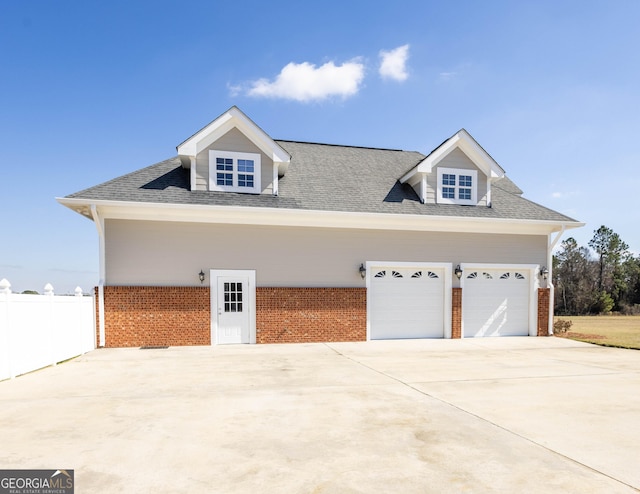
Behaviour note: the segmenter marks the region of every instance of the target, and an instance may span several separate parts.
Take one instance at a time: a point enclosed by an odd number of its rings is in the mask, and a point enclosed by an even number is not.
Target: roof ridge
[[[305,144],[325,146],[336,147],[348,148],[363,149],[385,151],[399,152],[414,153],[423,154],[418,151],[409,151],[400,149],[386,148],[375,147],[365,146],[349,145],[339,144],[325,143],[305,141],[292,140],[282,139],[273,139],[277,142],[290,143]]]

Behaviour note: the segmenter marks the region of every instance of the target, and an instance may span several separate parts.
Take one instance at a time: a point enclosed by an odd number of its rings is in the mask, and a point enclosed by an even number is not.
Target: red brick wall
[[[210,287],[150,287],[104,286],[105,308],[105,347],[170,346],[197,345],[210,345]]]
[[[257,343],[319,342],[342,341],[366,341],[366,288],[259,288],[256,293]]]
[[[114,347],[206,345],[210,345],[210,287],[149,287],[105,286],[105,347]],[[366,341],[366,288],[256,288],[257,343],[313,342],[334,341]],[[99,342],[99,311],[96,303],[96,336]]]
[[[104,290],[105,298],[105,347],[210,345],[210,287],[139,287],[105,286]],[[265,288],[259,287],[256,291],[256,343],[324,342],[335,341],[366,341],[366,288]],[[538,293],[538,336],[548,336],[549,297],[551,291],[547,288],[539,288]],[[462,306],[462,288],[452,288],[452,338],[461,338]],[[96,303],[96,338],[99,343],[99,311]]]
[[[550,289],[548,288],[538,288],[538,313],[537,320],[538,318],[537,336],[549,336],[549,331]]]
[[[462,288],[453,288],[452,291],[452,338],[457,339],[461,338],[462,326]]]

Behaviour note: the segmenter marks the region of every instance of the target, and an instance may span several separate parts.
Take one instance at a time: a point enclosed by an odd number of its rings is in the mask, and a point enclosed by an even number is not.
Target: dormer
[[[427,204],[452,204],[472,206],[491,206],[491,181],[504,177],[505,172],[464,128],[444,142],[400,179],[400,183],[407,183],[412,186],[420,198],[421,202]]]
[[[193,190],[278,195],[278,180],[285,174],[292,157],[240,110],[234,106],[185,141],[176,147],[183,167],[190,170],[190,189]]]

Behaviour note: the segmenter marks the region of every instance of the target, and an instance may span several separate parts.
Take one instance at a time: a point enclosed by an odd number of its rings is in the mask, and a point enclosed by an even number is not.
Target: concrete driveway
[[[77,493],[127,492],[290,493],[560,492],[593,493],[637,492],[640,487],[640,351],[604,348],[557,338],[496,338],[490,339],[388,341],[384,342],[168,348],[163,350],[99,349],[75,360],[0,383],[0,468],[75,469]]]

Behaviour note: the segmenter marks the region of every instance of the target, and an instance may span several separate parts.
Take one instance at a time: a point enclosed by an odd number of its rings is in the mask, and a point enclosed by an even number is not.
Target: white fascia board
[[[127,202],[98,200],[70,199],[62,198],[57,201],[81,214],[83,210],[95,204],[101,217],[108,219],[190,222],[198,223],[306,227],[413,231],[425,231],[546,235],[560,230],[581,227],[584,223],[553,221],[477,218],[349,212],[296,210],[292,209],[246,207],[232,206],[214,206]]]
[[[463,129],[458,133],[462,136],[458,144],[461,149],[479,168],[483,170],[488,177],[496,178],[500,178],[504,176],[504,170],[500,166],[473,138],[466,130]]]
[[[182,156],[194,156],[198,153],[197,144],[205,138],[210,133],[229,122],[232,118],[228,111],[220,116],[182,143],[176,147],[178,154]]]
[[[460,148],[478,168],[490,178],[500,178],[504,176],[504,170],[500,166],[475,140],[466,130],[462,129],[457,133],[442,144],[401,179],[402,184],[416,173],[431,173],[434,167],[448,155],[457,148]]]
[[[417,170],[418,172],[427,173],[431,173],[432,169],[445,157],[453,151],[457,146],[460,139],[460,133],[457,133],[438,147],[438,148],[431,153],[418,165]]]
[[[401,184],[403,184],[407,182],[418,173],[420,173],[425,176],[425,172],[419,172],[419,169],[418,171],[420,165],[424,160],[421,162],[413,168],[399,180]]]
[[[179,155],[194,156],[205,149],[222,136],[235,127],[237,128],[263,152],[271,159],[278,162],[289,162],[291,158],[289,154],[251,120],[240,110],[234,106],[226,112],[181,144],[177,146],[177,151]]]
[[[267,134],[242,112],[237,107],[233,107],[230,111],[238,121],[238,128],[271,159],[276,162],[290,162],[291,156]]]

